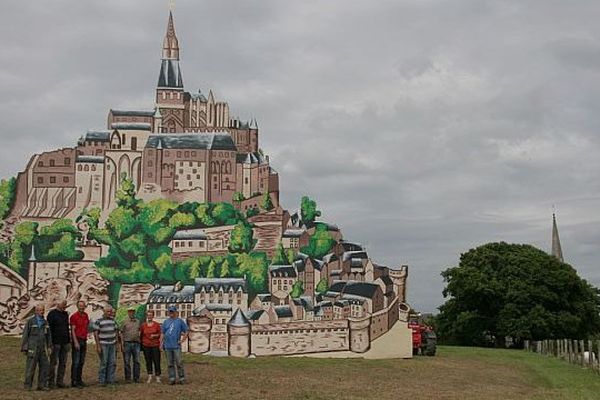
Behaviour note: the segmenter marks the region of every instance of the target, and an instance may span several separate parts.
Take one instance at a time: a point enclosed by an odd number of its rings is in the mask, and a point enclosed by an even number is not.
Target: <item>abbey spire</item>
[[[552,238],[552,255],[554,256],[562,262],[564,262],[560,240],[557,226],[555,213],[553,213],[553,217]]]
[[[170,59],[179,60],[179,45],[177,37],[175,31],[173,18],[171,10],[169,14],[167,29],[163,42],[162,59]]]
[[[179,45],[175,30],[172,12],[169,12],[169,16],[168,20],[167,29],[163,42],[161,66],[158,82],[158,88],[174,88],[183,89],[183,83],[179,63]]]

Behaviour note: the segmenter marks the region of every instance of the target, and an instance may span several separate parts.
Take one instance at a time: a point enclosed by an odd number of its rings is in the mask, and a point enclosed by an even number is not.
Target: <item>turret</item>
[[[250,336],[251,338],[251,328],[250,323],[240,308],[238,308],[228,323],[229,345],[228,352],[230,356],[239,357],[247,357],[250,355],[251,347]]]

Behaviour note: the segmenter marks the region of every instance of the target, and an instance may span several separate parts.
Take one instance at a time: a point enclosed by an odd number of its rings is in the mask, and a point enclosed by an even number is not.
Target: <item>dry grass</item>
[[[181,386],[134,384],[118,384],[112,387],[100,387],[96,384],[97,358],[93,351],[88,352],[84,380],[91,385],[84,389],[65,389],[48,392],[25,392],[22,388],[24,358],[18,351],[18,339],[0,337],[0,399],[125,399],[129,400],[158,398],[167,399],[194,399],[198,398],[221,399],[396,399],[400,398],[423,399],[596,399],[600,390],[600,376],[560,361],[518,351],[441,347],[437,357],[431,358],[420,357],[410,360],[316,359],[306,358],[269,358],[247,359],[213,358],[185,355],[187,384]],[[117,378],[122,381],[122,359],[118,358]]]

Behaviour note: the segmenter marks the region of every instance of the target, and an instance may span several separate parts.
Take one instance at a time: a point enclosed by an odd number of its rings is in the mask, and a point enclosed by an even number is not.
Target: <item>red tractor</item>
[[[412,332],[413,355],[418,355],[420,351],[420,355],[434,356],[436,352],[437,336],[431,327],[423,323],[420,315],[416,315],[410,317],[408,325]]]

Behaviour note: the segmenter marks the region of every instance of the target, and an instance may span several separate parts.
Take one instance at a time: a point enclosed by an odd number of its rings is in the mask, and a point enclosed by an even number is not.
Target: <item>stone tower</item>
[[[195,315],[188,317],[187,321],[189,328],[189,334],[188,341],[189,345],[188,350],[192,353],[199,354],[208,352],[210,349],[210,335],[212,326],[212,322],[208,316],[204,313],[199,314],[201,315]]]
[[[251,343],[250,339],[251,335],[251,327],[249,322],[239,307],[231,318],[228,324],[229,343],[228,350],[228,355],[236,357],[249,357],[251,350]]]
[[[552,253],[550,253],[562,262],[564,262],[562,250],[557,226],[555,213],[553,213],[552,239]]]
[[[367,316],[362,318],[349,318],[350,346],[350,350],[357,353],[363,353],[369,350],[370,346],[370,333],[371,317]]]

